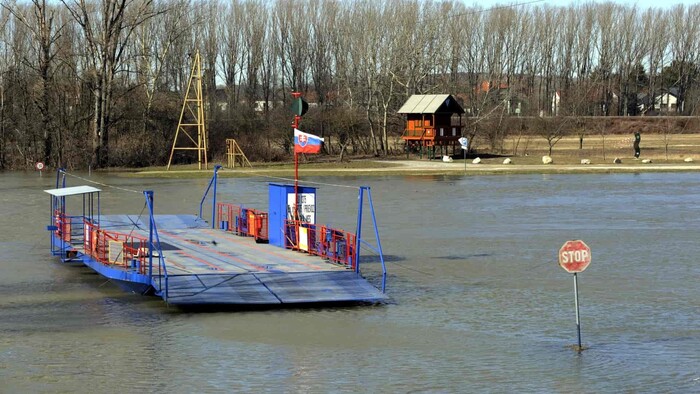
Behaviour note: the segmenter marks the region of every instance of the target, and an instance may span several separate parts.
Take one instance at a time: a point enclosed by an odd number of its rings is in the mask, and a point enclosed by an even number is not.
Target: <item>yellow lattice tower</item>
[[[242,168],[246,165],[252,167],[251,163],[250,163],[237,142],[233,139],[226,139],[227,148],[228,168],[235,168],[237,162]]]
[[[198,155],[198,161],[199,169],[202,170],[202,162],[204,162],[205,169],[208,169],[207,156],[207,137],[205,125],[202,83],[202,72],[199,52],[197,51],[195,55],[178,125],[167,168],[169,170],[175,150],[196,150]],[[178,138],[181,132],[187,137],[184,140],[185,146],[178,146]],[[196,130],[196,141],[193,136]]]

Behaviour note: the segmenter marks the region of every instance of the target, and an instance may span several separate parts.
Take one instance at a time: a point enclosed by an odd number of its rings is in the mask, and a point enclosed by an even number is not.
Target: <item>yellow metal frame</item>
[[[205,125],[201,64],[199,50],[195,55],[178,125],[172,147],[167,167],[169,171],[175,150],[196,150],[198,155],[198,166],[201,171],[203,161],[205,169],[208,169],[207,154],[207,135]],[[182,146],[178,147],[178,138],[181,131],[186,137],[185,142],[186,146]],[[197,137],[196,141],[192,136],[196,129]],[[192,115],[186,118],[194,118],[193,120],[186,120],[185,114]]]
[[[226,139],[227,151],[226,150],[228,168],[235,168],[237,162],[242,167],[246,166],[253,167],[249,161],[237,142],[233,139]]]

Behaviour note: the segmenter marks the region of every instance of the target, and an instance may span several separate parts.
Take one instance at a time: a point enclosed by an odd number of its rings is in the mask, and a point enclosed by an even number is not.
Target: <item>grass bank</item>
[[[412,154],[407,160],[406,155],[380,159],[370,158],[355,158],[341,164],[326,156],[309,156],[300,163],[300,176],[372,176],[395,175],[454,175],[558,173],[622,173],[700,171],[700,134],[642,134],[640,159],[634,160],[633,135],[586,135],[582,142],[579,137],[566,137],[556,142],[552,154],[553,164],[542,165],[542,156],[548,154],[549,146],[544,138],[531,136],[524,138],[513,137],[505,139],[499,154],[491,154],[487,149],[479,147],[464,160],[461,151],[452,156],[453,162],[443,162],[440,156],[430,159],[425,155],[421,158]],[[196,164],[172,166],[169,171],[164,167],[154,167],[135,169],[119,169],[109,170],[131,177],[193,178],[211,176],[213,165],[218,163],[213,161],[207,170],[199,170]],[[249,177],[264,176],[290,179],[294,177],[294,166],[292,162],[282,163],[253,163],[253,167],[227,168],[220,172],[221,177]],[[481,159],[481,164],[472,164],[476,156]],[[503,164],[504,158],[510,158],[511,164]],[[612,164],[615,158],[620,160],[621,164]],[[586,165],[580,163],[584,159],[592,163]],[[644,163],[645,158],[652,163]]]

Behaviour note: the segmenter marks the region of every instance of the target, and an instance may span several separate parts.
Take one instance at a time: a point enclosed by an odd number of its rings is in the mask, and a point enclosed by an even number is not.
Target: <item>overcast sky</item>
[[[515,4],[525,4],[529,3],[534,6],[547,4],[553,6],[562,6],[572,4],[579,4],[588,2],[590,1],[572,0],[546,0],[542,1],[530,0],[502,1],[504,0],[480,0],[476,1],[468,0],[464,0],[465,4],[469,5],[474,4],[478,4],[485,8]],[[687,6],[698,3],[698,0],[667,0],[663,1],[655,0],[639,0],[635,1],[615,0],[610,0],[610,2],[628,5],[636,4],[640,8],[645,9],[654,7],[659,8],[670,8],[677,4],[683,4]],[[594,1],[597,3],[608,2],[606,1]]]

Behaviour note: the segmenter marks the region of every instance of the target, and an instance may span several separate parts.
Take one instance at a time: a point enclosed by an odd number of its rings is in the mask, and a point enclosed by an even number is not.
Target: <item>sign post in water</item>
[[[35,168],[38,172],[39,171],[41,177],[43,175],[43,171],[45,167],[44,163],[42,162],[39,162],[35,163]]]
[[[577,350],[582,352],[580,316],[579,313],[578,288],[577,274],[584,271],[591,262],[591,249],[581,240],[571,240],[564,243],[559,252],[559,265],[565,270],[574,275],[574,290],[576,314],[576,318],[578,345]]]

